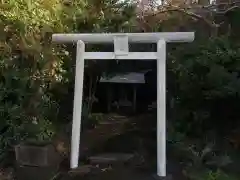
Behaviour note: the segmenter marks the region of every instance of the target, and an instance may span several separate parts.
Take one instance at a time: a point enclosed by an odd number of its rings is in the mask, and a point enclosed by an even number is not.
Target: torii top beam
[[[75,44],[78,40],[82,40],[85,43],[99,44],[100,43],[113,43],[114,41],[114,37],[119,36],[127,36],[128,38],[128,42],[131,43],[156,43],[161,39],[165,40],[167,42],[192,42],[194,39],[194,32],[163,32],[161,33],[104,33],[84,34],[53,34],[52,36],[52,40],[53,42],[62,43],[71,43],[75,42]]]

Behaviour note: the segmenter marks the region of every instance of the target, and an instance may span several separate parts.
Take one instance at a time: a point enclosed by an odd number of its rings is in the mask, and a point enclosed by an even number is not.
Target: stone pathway
[[[101,154],[94,156],[89,157],[90,163],[91,164],[95,165],[100,164],[105,164],[112,165],[118,163],[123,163],[123,164],[128,162],[132,160],[134,157],[134,155],[133,154],[117,153],[103,153],[105,154]]]
[[[151,172],[147,172],[136,170],[134,162],[134,155],[130,154],[116,153],[111,153],[107,154],[101,154],[94,156],[90,156],[89,161],[90,165],[83,165],[78,168],[75,169],[70,171],[59,179],[57,180],[113,180],[154,180],[156,179]]]
[[[119,180],[126,180],[130,179],[132,180],[137,178],[141,180],[142,180],[143,175],[140,176],[139,173],[133,173],[132,163],[134,158],[134,155],[130,154],[118,153],[103,153],[105,154],[101,154],[89,157],[89,164],[91,165],[84,165],[79,167],[74,170],[69,171],[67,175],[60,180],[75,180],[79,179],[88,180],[88,179],[95,180]]]
[[[155,178],[149,173],[144,173],[135,171],[129,168],[112,168],[110,169],[102,169],[102,171],[94,172],[89,172],[89,170],[87,170],[88,172],[89,173],[85,174],[81,171],[82,172],[75,172],[75,174],[71,173],[68,174],[57,180],[98,180],[154,180]]]
[[[156,170],[151,171],[147,164],[143,163],[142,165],[142,159],[140,160],[131,154],[124,154],[119,152],[125,152],[117,147],[113,150],[109,149],[104,146],[104,149],[100,149],[106,142],[109,138],[117,134],[123,134],[127,129],[139,128],[135,124],[126,126],[130,122],[134,123],[134,121],[130,121],[124,117],[119,116],[118,118],[112,115],[113,119],[108,119],[100,124],[97,128],[84,132],[82,138],[81,145],[81,152],[83,152],[87,146],[87,151],[97,146],[100,150],[89,151],[91,153],[79,153],[81,154],[85,154],[85,157],[89,157],[87,161],[84,160],[87,165],[82,165],[78,168],[62,174],[56,178],[50,180],[116,180],[154,180],[153,173],[156,173]],[[185,180],[182,175],[181,169],[172,166],[178,163],[170,163],[166,166],[168,166],[169,174],[174,174],[174,179],[177,178],[177,180]],[[103,152],[107,151],[113,152],[117,152],[119,153],[108,153],[92,155],[92,153]],[[141,134],[137,134],[137,137],[143,136],[145,138],[152,138],[150,137],[146,137],[145,133]],[[142,119],[147,119],[149,118],[137,117],[136,122]],[[132,144],[127,144],[124,138],[124,146],[128,147]],[[150,146],[147,144],[142,145],[149,150]],[[133,135],[128,133],[127,136],[132,139],[133,139]],[[140,155],[144,155],[144,153],[140,151]],[[149,127],[144,124],[143,127]],[[147,162],[146,158],[143,162]],[[135,151],[129,151],[134,153]]]

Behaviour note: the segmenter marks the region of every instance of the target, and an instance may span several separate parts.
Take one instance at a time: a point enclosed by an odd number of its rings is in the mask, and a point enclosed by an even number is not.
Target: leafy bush
[[[52,128],[45,125],[56,120],[61,120],[70,114],[63,106],[64,112],[62,117],[58,115],[61,98],[65,96],[72,101],[69,97],[69,87],[74,85],[74,61],[71,61],[71,56],[75,53],[75,48],[68,46],[56,46],[52,44],[50,36],[52,33],[69,32],[95,32],[118,31],[120,30],[129,31],[135,16],[134,7],[125,2],[89,0],[68,2],[57,0],[52,1],[42,0],[30,1],[23,0],[3,1],[0,7],[0,30],[1,34],[0,41],[0,120],[1,143],[0,141],[1,153],[10,147],[29,136],[39,139],[44,139],[49,137],[48,127],[52,133]],[[33,127],[32,122],[36,119],[38,124],[34,126],[35,132],[27,132],[31,130],[25,126]],[[72,107],[68,104],[64,104],[65,107]],[[57,92],[53,91],[54,87]]]
[[[211,170],[206,170],[203,172],[197,172],[190,175],[189,173],[189,178],[192,180],[237,180],[237,178],[231,175],[229,175],[220,170],[213,171]]]
[[[240,55],[240,48],[226,37],[221,37],[219,38],[215,38],[202,42],[196,41],[196,44],[187,45],[188,50],[186,51],[185,47],[180,47],[176,50],[172,52],[171,60],[169,64],[170,70],[176,76],[171,80],[174,86],[169,88],[169,90],[174,97],[175,102],[174,106],[176,110],[174,115],[181,130],[193,134],[201,136],[202,134],[214,129],[222,133],[228,133],[230,129],[237,125],[239,117],[239,106],[237,105],[239,101],[240,83],[239,79]]]

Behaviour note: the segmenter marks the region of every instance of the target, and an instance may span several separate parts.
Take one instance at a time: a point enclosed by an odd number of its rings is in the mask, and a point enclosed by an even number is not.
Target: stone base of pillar
[[[153,174],[153,179],[156,180],[173,180],[172,176],[170,175],[168,175],[164,177],[158,176],[157,174]]]

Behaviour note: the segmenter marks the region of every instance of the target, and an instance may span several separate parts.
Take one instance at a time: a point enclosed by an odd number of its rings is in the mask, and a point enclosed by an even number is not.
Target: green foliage
[[[27,133],[27,141],[36,142],[49,142],[51,141],[53,136],[54,136],[55,130],[53,126],[51,121],[44,119],[40,119],[37,121],[38,120],[33,120],[33,121],[30,125],[30,123],[24,125],[24,132]]]
[[[240,89],[239,78],[239,71],[240,49],[238,44],[230,39],[228,35],[221,37],[216,37],[209,39],[197,39],[195,43],[175,48],[169,55],[169,68],[168,70],[171,75],[169,90],[170,94],[174,100],[173,121],[173,127],[169,128],[170,132],[169,140],[177,153],[179,159],[187,166],[187,175],[190,179],[197,180],[202,180],[237,179],[220,170],[214,171],[212,169],[224,169],[230,165],[234,159],[230,158],[231,154],[224,152],[228,147],[223,147],[225,143],[224,137],[229,135],[239,124],[239,110],[238,106]]]
[[[189,94],[190,98],[196,97],[195,95],[201,91],[202,91],[204,98],[211,99],[216,97],[220,98],[225,96],[232,95],[239,91],[239,83],[237,80],[238,77],[239,63],[238,61],[240,57],[239,51],[239,47],[235,47],[231,43],[227,38],[219,38],[211,40],[211,39],[205,43],[194,46],[185,53],[181,53],[183,56],[177,56],[177,63],[180,62],[180,66],[178,69],[179,81],[181,81],[181,90],[186,93],[193,92]],[[193,81],[195,86],[191,85]],[[197,86],[195,85],[197,82]]]
[[[2,2],[0,9],[0,25],[1,29],[0,46],[0,116],[1,119],[0,124],[1,137],[0,146],[1,151],[0,154],[2,157],[8,150],[21,141],[31,138],[38,140],[43,140],[50,139],[52,135],[52,128],[50,128],[50,123],[57,118],[58,108],[58,104],[53,100],[52,96],[49,92],[49,88],[56,82],[59,82],[63,73],[61,69],[61,65],[63,58],[57,56],[58,50],[49,44],[49,37],[47,36],[49,32],[60,32],[67,31],[67,24],[62,24],[64,20],[62,11],[64,7],[59,1],[42,1],[12,0]],[[37,121],[38,124],[33,125],[33,121]]]
[[[205,129],[213,127],[215,122],[219,121],[219,129],[227,128],[229,124],[224,124],[224,127],[220,127],[224,121],[229,121],[236,122],[239,117],[238,114],[231,110],[231,109],[236,111],[236,102],[238,101],[240,89],[239,75],[240,49],[238,45],[233,43],[226,37],[225,37],[210,39],[203,42],[197,42],[186,47],[178,48],[172,53],[170,67],[175,79],[171,79],[174,83],[174,87],[170,88],[170,92],[174,95],[176,112],[177,112],[176,118],[178,118],[179,125],[188,132],[192,130],[199,134],[203,133]],[[224,109],[223,104],[228,103],[228,108]],[[230,112],[233,113],[230,120]]]
[[[220,170],[214,171],[210,170],[206,170],[202,172],[197,172],[190,175],[189,173],[189,178],[192,180],[237,180],[237,178],[233,176],[229,176],[229,175]]]
[[[34,141],[50,140],[54,132],[53,123],[57,120],[62,120],[70,113],[63,107],[64,111],[63,116],[59,116],[59,105],[61,98],[66,96],[72,105],[72,101],[69,97],[68,88],[73,85],[74,79],[74,75],[73,64],[68,56],[72,56],[74,48],[67,46],[56,46],[51,43],[50,34],[64,32],[88,32],[131,31],[134,20],[134,6],[126,2],[111,1],[85,0],[64,1],[56,0],[38,0],[34,1],[28,0],[8,0],[0,2],[0,105],[0,123],[1,139],[0,143],[1,155],[16,144],[25,139],[34,139]],[[94,71],[93,67],[86,70]],[[71,107],[68,103],[64,106]],[[91,66],[91,62],[87,66]],[[36,120],[37,124],[34,124]]]

